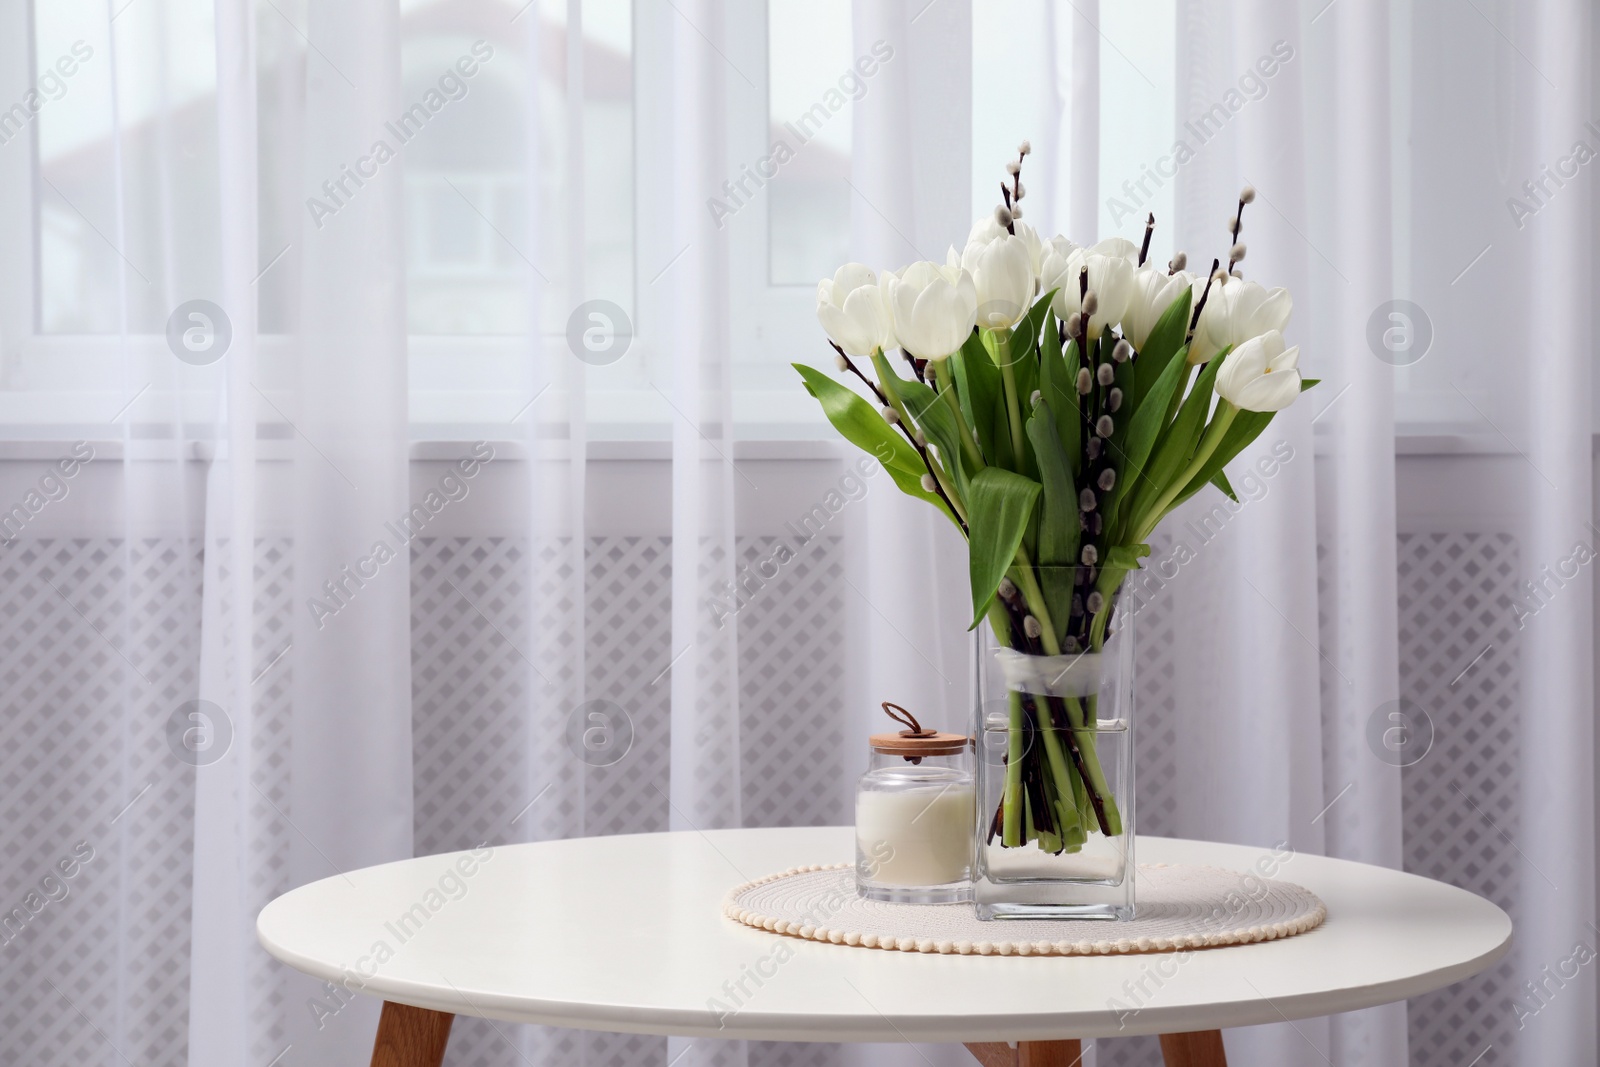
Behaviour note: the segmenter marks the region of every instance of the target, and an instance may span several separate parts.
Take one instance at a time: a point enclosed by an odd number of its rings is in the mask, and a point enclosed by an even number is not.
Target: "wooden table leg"
[[[454,1015],[386,1001],[383,1005],[370,1067],[441,1067]]]
[[[1210,1030],[1160,1035],[1160,1042],[1166,1067],[1226,1067],[1224,1047],[1220,1031]]]
[[[1076,1039],[1053,1041],[1023,1041],[1015,1048],[1003,1042],[969,1043],[965,1045],[983,1067],[1078,1067],[1082,1060],[1081,1042]]]

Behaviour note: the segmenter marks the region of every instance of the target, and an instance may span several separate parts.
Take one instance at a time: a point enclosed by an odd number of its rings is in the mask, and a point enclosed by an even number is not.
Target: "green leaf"
[[[921,429],[927,440],[937,446],[944,467],[954,481],[957,494],[964,500],[967,495],[967,478],[961,455],[959,430],[950,407],[933,389],[919,381],[902,379],[891,368],[886,357],[880,354],[874,360],[881,386],[886,385],[895,395],[917,428]]]
[[[1321,379],[1312,379],[1302,378],[1301,393],[1317,385],[1321,383]]]
[[[1031,397],[1034,392],[1039,390],[1040,364],[1036,347],[1030,346],[1024,351],[1018,351],[1013,347],[1013,364],[1011,369],[1014,376],[1017,390],[1020,417],[1024,420],[1024,429],[1031,407]],[[1023,342],[1014,335],[1012,341],[1013,346]]]
[[[994,464],[1033,477],[1037,476],[1037,469],[1025,436],[1025,424],[1030,407],[1030,397],[1036,386],[1038,367],[1032,350],[1023,336],[1013,333],[1002,340],[999,331],[983,331],[985,345],[1001,374],[1001,391],[995,429],[998,439],[987,449],[994,454]],[[1015,411],[1007,397],[1006,382],[1009,376],[1016,403]],[[1012,436],[1012,417],[1021,420],[1016,438]],[[1019,443],[1024,454],[1015,455]]]
[[[1160,377],[1184,343],[1191,309],[1192,290],[1185,289],[1163,314],[1152,329],[1134,362],[1136,371],[1133,400],[1140,403],[1147,392]]]
[[[1062,447],[1074,479],[1082,468],[1082,452],[1081,415],[1076,388],[1076,370],[1078,359],[1076,342],[1068,341],[1064,355],[1054,344],[1046,346],[1041,355],[1040,391],[1043,399],[1050,403],[1058,439]]]
[[[1200,440],[1209,417],[1214,395],[1214,381],[1226,354],[1211,359],[1202,369],[1180,407],[1149,468],[1153,481],[1163,489],[1167,488],[1191,459]]]
[[[972,629],[983,620],[1000,582],[1014,562],[1036,500],[1041,492],[1041,483],[996,466],[987,466],[971,479],[969,503],[969,569],[974,611]]]
[[[1239,503],[1239,500],[1224,471],[1220,470],[1209,480],[1214,485],[1222,492],[1234,503]]]
[[[792,364],[801,375],[809,392],[819,400],[829,421],[847,440],[879,459],[898,487],[909,495],[934,505],[959,527],[959,520],[936,494],[928,492],[921,487],[921,476],[928,471],[916,449],[887,423],[879,412],[862,397],[817,369],[801,364]]]
[[[1145,465],[1144,475],[1134,493],[1131,506],[1125,512],[1134,524],[1142,524],[1146,517],[1145,513],[1188,465],[1203,432],[1210,409],[1215,377],[1226,352],[1207,363],[1179,408],[1177,415],[1160,436],[1151,458]]]
[[[1118,524],[1123,514],[1122,501],[1139,497],[1145,489],[1157,488],[1163,483],[1145,472],[1160,432],[1170,400],[1187,375],[1187,365],[1181,361],[1169,360],[1162,375],[1153,382],[1123,432],[1114,436],[1112,440],[1121,442],[1113,451],[1120,464],[1117,483],[1103,502],[1104,517],[1113,542],[1120,539],[1124,531]]]
[[[996,398],[1002,396],[1002,383],[1000,373],[987,351],[977,330],[967,338],[960,351],[950,357],[961,408],[968,425],[975,431],[980,448],[991,462],[996,458],[991,449],[995,436]]]
[[[961,527],[959,519],[938,495],[924,490],[921,485],[921,475],[915,475],[886,464],[884,468],[900,490],[910,496],[933,505],[955,525],[959,531]]]
[[[1052,310],[1046,316],[1040,339],[1040,350],[1042,354],[1054,353],[1059,357],[1063,349],[1065,340],[1062,336],[1062,329],[1060,321]]]
[[[900,470],[919,478],[926,469],[914,447],[885,420],[878,409],[854,391],[815,368],[802,364],[792,364],[801,375],[807,389],[820,403],[826,416],[837,431],[853,444],[877,458],[887,468]]]
[[[1149,544],[1134,544],[1132,545],[1119,545],[1109,548],[1103,562],[1103,568],[1130,570],[1140,569],[1139,560],[1152,554]]]
[[[802,377],[809,392],[820,402],[825,414],[836,430],[849,441],[880,460],[886,468],[895,469],[908,473],[919,479],[927,470],[915,448],[890,426],[879,411],[858,394],[815,368],[799,363],[792,364]]]
[[[1025,428],[1038,460],[1042,486],[1042,499],[1037,540],[1037,559],[1040,582],[1059,641],[1064,640],[1070,620],[1070,605],[1079,549],[1081,528],[1078,498],[1068,458],[1061,444],[1049,400],[1041,398]]]
[[[1011,469],[1018,465],[1012,445],[1010,433],[1010,415],[1002,382],[993,397],[990,419],[992,427],[989,438],[980,441],[986,459],[991,465]]]
[[[1050,312],[1052,299],[1058,290],[1052,289],[1041,296],[1017,325],[1013,333],[1013,337],[1021,336],[1030,354],[1040,341],[1042,328]]]
[[[1225,465],[1230,462],[1247,446],[1259,436],[1273,419],[1275,412],[1259,412],[1240,410],[1228,427],[1216,449],[1197,473],[1185,486],[1173,502],[1174,507],[1188,499],[1220,475]]]

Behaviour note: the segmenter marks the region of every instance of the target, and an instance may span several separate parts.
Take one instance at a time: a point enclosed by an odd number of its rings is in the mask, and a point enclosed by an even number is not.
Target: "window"
[[[32,50],[25,67],[42,102],[25,130],[4,146],[7,152],[36,153],[38,180],[32,187],[32,229],[37,236],[33,323],[42,334],[112,334],[120,331],[124,305],[130,331],[153,334],[164,328],[169,291],[197,289],[217,274],[215,175],[216,147],[211,3],[206,0],[177,0],[125,10],[118,19],[117,98],[113,101],[113,63],[105,5],[80,0],[33,4]],[[139,190],[158,211],[134,210],[117,194],[119,169],[127,191]],[[164,241],[168,219],[182,218],[185,247],[172,248]]]
[[[548,280],[539,314],[541,332],[561,336],[576,293],[601,293],[634,316],[632,20],[628,0],[585,0],[582,6],[582,101],[570,108],[566,5],[564,0],[537,0],[541,45],[538,69],[538,191],[525,187],[530,69],[521,19],[510,21],[520,4],[496,4],[496,18],[487,24],[473,4],[439,0],[412,4],[403,24],[404,100],[421,100],[484,35],[486,25],[505,28],[486,43],[494,52],[454,108],[449,124],[433,123],[407,147],[406,195],[409,321],[413,335],[523,334],[532,326],[528,300],[533,265]],[[576,217],[564,208],[572,153],[582,160],[583,213]],[[535,231],[528,207],[533,195],[543,208]],[[574,288],[568,276],[576,257],[584,274]],[[576,225],[582,244],[574,251],[568,227]],[[576,134],[567,127],[575,109],[581,126]]]
[[[580,47],[569,51],[566,0],[404,0],[401,5],[401,101],[400,131],[373,130],[373,138],[393,141],[404,166],[404,219],[414,416],[421,422],[490,420],[511,415],[485,395],[523,390],[530,329],[564,352],[568,311],[584,297],[602,296],[636,319],[636,252],[633,0],[583,0]],[[160,361],[167,318],[185,299],[217,299],[220,273],[215,28],[212,0],[121,3],[109,25],[103,0],[37,0],[0,9],[0,218],[12,248],[32,246],[32,257],[9,253],[0,269],[0,355],[8,388],[0,391],[0,424],[94,422],[113,412],[128,347]],[[307,67],[333,65],[313,40],[304,0],[257,5],[260,275],[255,284],[264,352],[281,351],[298,301],[292,249],[333,201],[304,170],[298,153]],[[182,376],[197,422],[210,417],[210,370]],[[568,101],[572,52],[581,64],[581,101]],[[572,183],[582,183],[582,212],[568,210]],[[537,158],[536,189],[526,179],[528,159]]]
[[[529,67],[525,35],[509,0],[412,0],[402,11],[402,99],[407,106],[441,94],[447,105],[404,145],[410,326],[417,334],[515,334],[528,329],[528,261],[550,279],[543,318],[549,333],[562,330],[570,221],[583,227],[584,288],[600,288],[631,312],[633,139],[631,14],[628,0],[586,0],[583,6],[581,133],[568,136],[566,6],[563,0],[537,0],[541,42],[539,140],[541,191],[558,206],[571,150],[583,153],[584,214],[576,221],[560,210],[547,211],[536,248],[530,238],[524,175]],[[110,43],[102,4],[66,0],[35,5],[32,61],[46,102],[33,124],[40,181],[34,204],[38,245],[37,328],[46,335],[119,333],[123,272],[128,271],[129,330],[157,334],[178,295],[205,290],[217,271],[214,25],[210,0],[168,0],[129,6],[117,16],[118,97],[112,100]],[[292,244],[301,231],[316,182],[276,164],[289,138],[286,115],[308,62],[302,11],[268,4],[259,8],[263,256]],[[286,331],[289,294],[270,284],[262,288],[262,325],[269,332]],[[168,233],[181,233],[183,244],[172,248]],[[463,76],[455,66],[464,60],[474,76]],[[115,179],[123,172],[121,205]]]
[[[1114,200],[1127,198],[1123,184],[1147,176],[1150,164],[1170,151],[1174,134],[1174,40],[1176,15],[1173,3],[1102,4],[1095,29],[1073,5],[1040,5],[1012,0],[999,0],[973,8],[972,217],[977,218],[995,208],[1002,168],[1024,138],[1036,146],[1025,184],[1040,193],[1030,221],[1050,235],[1058,231],[1081,243],[1116,235],[1139,241],[1146,209],[1155,213],[1159,222],[1151,257],[1162,262],[1172,255],[1173,183],[1145,187],[1150,195],[1140,194],[1136,222]],[[1073,36],[1087,31],[1099,36],[1098,234],[1070,233],[1067,206],[1071,198]]]
[[[783,146],[785,159],[768,184],[769,281],[774,285],[799,285],[811,288],[850,257],[850,167],[853,122],[850,104],[832,108],[845,98],[839,87],[840,78],[853,64],[850,0],[770,0],[767,27],[769,136],[771,147]]]

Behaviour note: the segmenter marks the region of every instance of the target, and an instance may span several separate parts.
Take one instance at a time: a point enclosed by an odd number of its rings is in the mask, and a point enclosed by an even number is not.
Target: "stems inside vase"
[[[1076,851],[1085,844],[1092,829],[1109,838],[1122,833],[1121,815],[1099,760],[1094,696],[1083,697],[1037,694],[1016,688],[1007,680],[1008,703],[1005,786],[997,813],[1002,846],[1012,849],[1035,841],[1042,850],[1059,853]],[[1059,655],[1059,648],[1041,648],[1047,627],[1035,638],[1016,620],[1007,600],[998,597],[988,616],[997,644],[1027,656]],[[1110,600],[1088,625],[1091,652],[1100,653],[1111,613]],[[1039,588],[1031,576],[1031,565],[1016,569],[1022,591]]]

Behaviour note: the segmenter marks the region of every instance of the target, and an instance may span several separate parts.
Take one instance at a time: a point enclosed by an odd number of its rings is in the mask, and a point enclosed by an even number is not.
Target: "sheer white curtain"
[[[1574,953],[1574,937],[1593,948],[1596,913],[1594,599],[1581,583],[1567,596],[1554,598],[1530,622],[1525,635],[1521,823],[1514,832],[1526,843],[1528,872],[1514,913],[1518,923],[1517,970],[1532,975]],[[1580,188],[1575,196],[1548,200],[1549,217],[1538,219],[1523,283],[1512,290],[1527,302],[1536,335],[1528,339],[1528,369],[1521,377],[1525,391],[1518,423],[1527,428],[1527,562],[1523,568],[1528,581],[1543,582],[1549,560],[1570,559],[1576,542],[1594,546],[1594,312],[1585,294],[1592,292],[1594,274],[1593,197]],[[1572,159],[1574,130],[1592,128],[1595,42],[1592,6],[1579,3],[1543,4],[1525,39],[1537,77],[1520,70],[1530,104],[1517,112],[1532,159]],[[1590,1062],[1598,1058],[1595,1012],[1599,983],[1592,969],[1575,977],[1561,999],[1539,1000],[1517,1051],[1523,1062]]]
[[[739,616],[720,621],[709,609],[711,591],[730,587],[739,564],[734,529],[734,472],[726,236],[705,211],[703,190],[716,188],[726,168],[724,79],[729,76],[718,42],[725,42],[726,5],[718,0],[696,0],[681,7],[671,27],[672,156],[669,173],[673,243],[683,251],[671,273],[670,388],[659,388],[672,414],[671,626],[670,699],[669,824],[672,830],[695,831],[742,825],[741,731],[737,651]],[[670,1040],[670,1056],[692,1054],[697,1061],[739,1067],[748,1061],[744,1042]],[[714,848],[706,848],[706,863],[720,863]]]
[[[45,111],[39,221],[0,205],[8,235],[40,227],[45,274],[62,270],[51,235],[78,232],[102,333],[46,338],[65,365],[110,382],[93,440],[108,453],[0,566],[17,605],[5,656],[21,709],[3,725],[12,751],[43,749],[48,781],[18,762],[1,834],[27,863],[49,867],[80,833],[107,859],[0,964],[6,991],[53,989],[39,1030],[0,1037],[17,1062],[80,1062],[95,1055],[218,1067],[365,1062],[377,1008],[270,963],[253,940],[255,912],[296,884],[413,853],[584,834],[843,821],[878,700],[897,699],[951,730],[967,725],[964,551],[947,525],[879,479],[829,536],[793,546],[803,562],[729,614],[715,606],[837,470],[805,480],[743,448],[748,384],[767,372],[740,348],[748,235],[768,230],[766,191],[723,228],[705,204],[771,131],[743,128],[763,67],[750,45],[763,7],[720,0],[439,4],[343,0],[94,5],[94,61],[64,99],[104,123],[80,154],[55,152]],[[851,55],[895,50],[856,102],[845,170],[850,256],[879,268],[944,256],[1005,161],[972,158],[993,127],[1035,120],[1031,220],[1092,241],[1129,175],[1115,172],[1116,78],[1173,85],[1174,138],[1192,149],[1160,188],[1177,209],[1157,224],[1200,270],[1225,246],[1222,216],[1247,182],[1245,275],[1295,292],[1291,334],[1318,385],[1237,462],[1260,486],[1236,509],[1205,493],[1159,535],[1141,593],[1142,830],[1339,855],[1454,879],[1513,910],[1519,946],[1490,976],[1409,1005],[1227,1034],[1232,1063],[1430,1064],[1595,1062],[1595,969],[1558,972],[1579,942],[1594,946],[1593,571],[1564,569],[1578,542],[1593,546],[1593,191],[1560,164],[1591,131],[1594,16],[1580,0],[1552,0],[1516,23],[1508,5],[1174,0],[1176,63],[1158,71],[1112,0],[977,5],[965,0],[853,0]],[[492,1026],[460,1020],[450,1063],[967,1063],[961,1048],[805,1048]],[[221,307],[232,339],[220,360],[176,359],[159,336],[170,310],[199,295]],[[571,341],[597,299],[623,309],[627,353],[615,363]],[[1433,351],[1414,364],[1382,341],[1391,299],[1423,307]],[[1382,742],[1395,711],[1435,749],[1402,769]],[[1414,458],[1406,423],[1422,418],[1473,455]],[[360,161],[419,102],[433,117],[390,159]],[[1091,1053],[1099,1067],[1156,1063],[1149,1040],[1103,1040]],[[1421,579],[1407,570],[1442,516],[1466,516]],[[4,319],[6,387],[41,374]],[[760,286],[769,332],[789,331],[795,292]],[[973,38],[996,24],[1021,38],[994,70]],[[1484,545],[1499,578],[1440,560],[1463,545]],[[214,86],[173,58],[214,40]],[[651,441],[620,446],[595,425],[628,422]],[[821,646],[840,660],[825,685],[805,657]],[[19,172],[16,139],[0,145],[0,182]],[[39,322],[63,314],[48,290]],[[87,953],[80,931],[111,934]]]
[[[1439,518],[1398,521],[1411,500],[1396,498],[1397,393],[1415,418],[1445,410],[1521,468],[1505,479],[1478,475],[1461,488],[1504,493],[1493,510],[1459,498],[1457,516],[1510,513],[1523,539],[1519,579],[1539,583],[1541,567],[1592,541],[1592,348],[1589,314],[1571,301],[1593,268],[1587,191],[1554,202],[1530,242],[1506,225],[1507,193],[1519,195],[1517,174],[1571,153],[1590,94],[1594,43],[1583,11],[1551,8],[1534,24],[1513,24],[1504,8],[1475,13],[1418,4],[1230,5],[1179,2],[1177,138],[1195,151],[1176,173],[1179,244],[1202,270],[1226,242],[1219,217],[1246,182],[1259,192],[1246,214],[1247,276],[1295,292],[1293,335],[1321,386],[1276,423],[1239,468],[1280,445],[1291,458],[1218,537],[1199,535],[1200,500],[1168,535],[1198,551],[1163,593],[1174,639],[1178,817],[1147,829],[1311,850],[1458,879],[1509,908],[1520,926],[1517,957],[1475,986],[1380,1010],[1227,1034],[1231,1062],[1429,1063],[1491,1055],[1516,1063],[1592,1061],[1594,978],[1580,974],[1556,996],[1528,997],[1525,983],[1590,939],[1594,907],[1592,585],[1548,601],[1518,640],[1500,620],[1516,612],[1498,601],[1486,642],[1444,651],[1446,677],[1421,680],[1400,658],[1399,608],[1425,629],[1457,579],[1437,571],[1421,605],[1398,595],[1396,542],[1433,535]],[[1444,804],[1485,862],[1441,870],[1430,808]],[[1542,340],[1484,321],[1473,304],[1500,290],[1532,303]],[[1517,728],[1495,729],[1496,675],[1524,678]],[[1443,127],[1485,129],[1496,150],[1454,152]],[[1525,783],[1514,814],[1492,799],[1501,772]],[[1461,1004],[1489,1002],[1472,1026],[1461,1028]],[[1490,70],[1493,90],[1470,91]],[[1389,301],[1415,302],[1390,318]]]
[[[970,100],[956,90],[967,81],[971,55],[961,45],[961,26],[971,15],[965,3],[923,12],[909,3],[855,3],[852,55],[870,55],[874,42],[890,42],[896,56],[875,76],[876,84],[856,103],[851,184],[852,259],[888,269],[919,259],[942,259],[946,248],[965,240],[967,185],[960,177],[970,172],[970,148],[935,136],[935,126],[970,112]],[[859,546],[865,585],[853,599],[864,628],[863,660],[868,664],[859,728],[876,730],[877,702],[887,699],[918,709],[941,728],[965,732],[969,708],[970,650],[962,636],[967,601],[963,584],[929,581],[929,575],[965,572],[965,545],[946,524],[929,522],[921,507],[882,481],[866,498],[867,517]]]
[[[1573,301],[1592,275],[1592,191],[1574,181],[1592,91],[1593,16],[1559,5],[1515,25],[1504,7],[1475,11],[1424,4],[1225,4],[1178,0],[1172,152],[1128,175],[1095,163],[1076,134],[1036,216],[1072,220],[1075,240],[1102,238],[1111,198],[1174,196],[1176,245],[1202,271],[1228,244],[1222,221],[1245,183],[1259,194],[1245,214],[1246,276],[1295,293],[1291,334],[1318,386],[1236,464],[1262,473],[1241,509],[1198,498],[1158,533],[1142,611],[1142,830],[1347,856],[1456,881],[1507,906],[1519,924],[1519,951],[1484,979],[1403,1006],[1227,1033],[1230,1062],[1434,1063],[1494,1056],[1513,1063],[1593,1060],[1594,978],[1563,972],[1558,996],[1545,970],[1593,941],[1593,585],[1572,562],[1576,545],[1592,546],[1592,316]],[[1071,4],[1071,71],[1056,74],[1071,131],[1091,130],[1107,66],[1143,76],[1142,37],[1103,30],[1104,5]],[[1402,437],[1395,412],[1403,403],[1407,417],[1503,457],[1448,461],[1464,473],[1418,498],[1443,468]],[[1452,552],[1508,530],[1521,552],[1485,590],[1475,563],[1459,573],[1418,544]],[[1150,1042],[1104,1041],[1100,1063],[1157,1063]],[[1489,321],[1499,304],[1526,306],[1541,328]],[[1512,197],[1536,217],[1507,222]],[[1415,472],[1397,497],[1397,464]],[[1126,133],[1101,124],[1099,147]],[[1002,17],[1026,21],[1032,11],[1019,5]],[[1430,573],[1406,573],[1422,555]]]
[[[359,1062],[369,1046],[375,1006],[361,1001],[320,1018],[301,1005],[316,985],[264,969],[250,935],[255,911],[280,888],[412,854],[413,806],[409,552],[387,525],[410,511],[402,172],[398,165],[346,184],[334,219],[307,216],[284,254],[299,280],[290,352],[273,367],[259,362],[255,283],[265,259],[257,228],[261,133],[253,6],[218,4],[219,251],[235,340],[225,361],[217,424],[227,429],[210,472],[200,695],[225,710],[235,732],[233,751],[196,771],[194,923],[191,933],[190,1062],[246,1064],[296,1046],[314,1062]],[[306,8],[306,35],[323,49],[307,61],[303,89],[294,118],[273,132],[291,140],[307,188],[348,166],[352,152],[401,111],[398,11],[386,3],[314,3]],[[257,619],[259,547],[264,531],[288,529],[293,589],[290,618]],[[292,679],[287,708],[265,716],[255,694],[268,648]],[[294,434],[286,472],[265,469],[257,455],[258,425],[278,421]],[[299,1008],[275,1019],[258,1009],[273,987]]]
[[[966,235],[970,147],[941,138],[936,131],[970,112],[970,54],[961,31],[972,15],[966,1],[927,10],[915,2],[854,2],[852,55],[870,55],[876,42],[889,42],[895,58],[875,75],[875,85],[855,103],[851,168],[851,257],[885,270],[919,259],[943,259],[945,246],[962,244]],[[912,709],[931,726],[965,734],[970,727],[971,647],[965,631],[970,604],[964,583],[930,580],[933,575],[960,575],[966,571],[965,544],[951,527],[879,477],[865,499],[865,519],[854,547],[860,584],[849,600],[860,642],[854,653],[867,665],[847,721],[856,737],[881,730],[879,702],[889,699]],[[961,1046],[859,1046],[846,1049],[841,1063],[901,1067],[923,1064],[955,1067],[971,1060]]]
[[[1328,13],[1331,47],[1308,41],[1302,13],[1284,5],[1178,4],[1178,117],[1211,116],[1208,140],[1182,129],[1195,154],[1176,175],[1178,247],[1187,250],[1197,272],[1227,257],[1224,218],[1246,183],[1257,189],[1257,201],[1245,211],[1246,275],[1269,286],[1285,285],[1296,297],[1291,334],[1325,384],[1283,415],[1237,463],[1276,473],[1213,540],[1195,538],[1217,501],[1198,498],[1174,520],[1168,544],[1186,543],[1196,556],[1161,594],[1172,598],[1181,813],[1168,833],[1333,854],[1400,867],[1399,769],[1376,759],[1366,746],[1366,722],[1373,709],[1398,698],[1391,381],[1363,342],[1367,312],[1389,293],[1386,14],[1366,4]],[[1329,1020],[1257,1028],[1226,1035],[1231,1056],[1243,1063],[1287,1062],[1322,1055],[1348,1063],[1406,1063],[1404,1008],[1396,1007]],[[1342,168],[1332,183],[1309,176],[1305,137],[1327,136],[1315,109],[1321,77],[1346,88],[1332,104],[1334,154]],[[1326,196],[1348,222],[1334,236],[1336,261],[1363,264],[1340,277],[1308,241],[1307,205]],[[1333,429],[1331,453],[1318,458],[1312,419]],[[1264,94],[1238,107],[1241,77],[1254,77]],[[1327,591],[1318,589],[1319,534],[1329,558]],[[1316,50],[1330,58],[1328,71],[1306,70]],[[1319,500],[1319,476],[1331,484]]]

